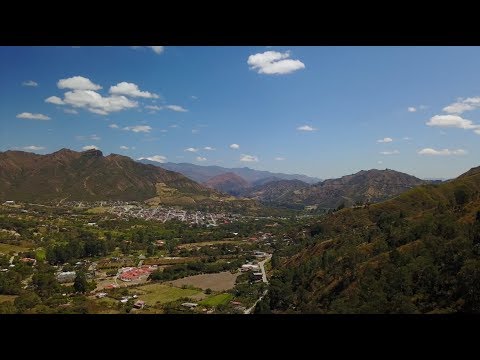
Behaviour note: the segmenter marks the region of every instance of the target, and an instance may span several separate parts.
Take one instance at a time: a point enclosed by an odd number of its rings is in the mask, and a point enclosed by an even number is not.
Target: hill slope
[[[241,177],[233,173],[224,173],[211,178],[206,182],[204,184],[206,187],[214,189],[218,191],[230,194],[235,196],[241,194],[249,185],[249,183]]]
[[[105,157],[99,150],[76,152],[65,148],[51,154],[41,155],[18,151],[9,151],[0,153],[0,199],[7,200],[46,201],[63,199],[74,200],[144,200],[160,196],[172,200],[184,197],[193,198],[204,198],[214,195],[212,191],[180,174],[150,165],[140,164],[127,157],[114,154]]]
[[[480,171],[473,169],[456,179],[439,185],[428,185],[420,186],[390,200],[363,208],[341,210],[325,217],[305,230],[306,237],[297,236],[295,244],[275,253],[272,263],[274,270],[269,296],[260,307],[267,305],[276,312],[329,313],[426,313],[463,311],[480,313]],[[296,229],[291,236],[302,233],[302,229]]]

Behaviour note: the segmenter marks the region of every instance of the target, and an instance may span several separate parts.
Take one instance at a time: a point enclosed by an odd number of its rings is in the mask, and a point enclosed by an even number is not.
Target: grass
[[[226,304],[233,298],[233,294],[224,293],[220,293],[222,294],[215,295],[208,298],[200,302],[201,305],[208,306],[212,306],[210,307]]]
[[[96,207],[88,209],[86,212],[90,214],[101,214],[106,212],[108,208],[104,207],[99,206],[101,207]]]
[[[14,252],[21,252],[28,251],[29,249],[29,248],[21,246],[9,244],[0,243],[0,253],[8,254],[9,253],[13,251]]]
[[[0,303],[5,302],[5,301],[12,302],[12,304],[17,296],[18,295],[16,295],[0,295]]]
[[[141,300],[145,301],[147,305],[154,305],[158,302],[163,304],[178,300],[179,299],[185,297],[189,297],[197,294],[201,292],[201,291],[193,289],[183,289],[165,285],[159,284],[147,284],[149,285],[140,286],[134,289],[141,290],[145,294],[139,294],[138,297]],[[134,290],[133,288],[130,290]]]
[[[44,261],[46,257],[46,250],[42,248],[38,248],[35,255],[36,260],[40,261]]]

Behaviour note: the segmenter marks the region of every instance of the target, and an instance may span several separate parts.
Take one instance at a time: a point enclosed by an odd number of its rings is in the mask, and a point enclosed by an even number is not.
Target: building
[[[107,296],[107,293],[103,292],[101,292],[97,294],[96,295],[97,298],[102,298]]]
[[[142,309],[145,305],[145,302],[141,300],[137,300],[139,301],[135,302],[133,306],[138,309]]]
[[[7,201],[6,202],[5,200],[4,205],[15,205],[15,201],[9,200]]]
[[[64,283],[73,282],[76,276],[76,272],[74,271],[68,271],[66,272],[62,272],[58,273],[56,277],[57,279],[60,283]]]
[[[254,272],[253,275],[255,280],[262,280],[263,278],[263,273],[261,272]]]
[[[241,270],[242,272],[251,271],[256,271],[260,270],[260,269],[258,265],[249,264],[245,264],[241,266]]]
[[[196,303],[184,302],[186,303],[182,303],[181,305],[190,309],[192,309],[198,306],[198,304]]]

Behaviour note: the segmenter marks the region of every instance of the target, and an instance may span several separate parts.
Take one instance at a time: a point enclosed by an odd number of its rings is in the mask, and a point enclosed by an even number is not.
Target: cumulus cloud
[[[236,149],[235,150],[240,148],[240,145],[233,143],[235,144],[231,144],[229,147],[232,149]]]
[[[283,157],[275,157],[276,162],[277,161],[282,161],[286,159]]]
[[[155,156],[146,157],[142,157],[137,160],[148,160],[157,162],[161,163],[165,163],[167,159],[167,157],[160,155],[153,155]]]
[[[207,159],[207,158],[199,156],[198,157],[197,155],[196,160],[200,162],[208,160]]]
[[[377,140],[378,143],[388,143],[393,141],[393,139],[389,137],[385,137],[385,138]]]
[[[307,131],[312,132],[310,131],[314,131],[318,130],[308,125],[305,125],[297,127],[297,130],[302,131]]]
[[[463,149],[451,150],[447,149],[437,150],[430,148],[425,148],[419,151],[418,150],[418,154],[423,155],[443,156],[458,155],[465,155],[469,153],[465,150]]]
[[[84,146],[81,148],[85,151],[90,150],[99,150],[99,148],[97,146],[93,145],[86,145],[88,146]]]
[[[270,75],[275,74],[287,74],[305,68],[305,65],[299,60],[287,59],[291,56],[289,52],[282,53],[274,51],[265,51],[267,52],[254,54],[249,56],[247,62],[249,66],[250,64],[250,69],[255,70],[260,74],[266,74]]]
[[[43,150],[46,148],[42,146],[29,145],[31,146],[26,146],[21,148],[24,150],[31,151],[36,151]],[[27,85],[30,86],[32,85]]]
[[[166,105],[165,108],[166,108],[173,111],[178,112],[187,112],[189,111],[181,106],[177,105]]]
[[[446,113],[460,114],[466,111],[470,111],[476,109],[474,108],[480,107],[480,97],[472,97],[465,99],[461,99],[458,101],[443,108],[443,111],[448,112]]]
[[[74,109],[70,109],[66,108],[68,109],[64,109],[64,112],[68,114],[78,114],[78,111]]]
[[[145,133],[149,133],[152,129],[150,126],[146,125],[136,125],[138,126],[134,126],[124,127],[123,130],[131,131],[137,133],[141,132]]]
[[[409,107],[407,108],[408,112],[416,112],[417,111],[416,107]]]
[[[131,108],[137,107],[138,103],[123,96],[114,95],[108,97],[104,97],[100,94],[91,90],[75,90],[66,92],[64,96],[64,103],[80,108],[85,108],[91,112],[102,115],[106,115],[111,112],[115,112]]]
[[[196,152],[199,150],[196,148],[190,147],[188,148],[187,148],[183,151],[190,152]]]
[[[62,89],[83,90],[98,90],[103,88],[99,85],[95,84],[89,79],[81,76],[75,76],[73,77],[59,80],[57,83],[58,88]]]
[[[132,97],[151,98],[159,98],[158,94],[151,93],[147,91],[141,91],[135,83],[122,82],[110,87],[109,92],[114,95],[124,95]]]
[[[123,150],[129,150],[129,147],[127,146],[122,145],[121,147],[120,145],[120,149]]]
[[[212,151],[217,150],[215,148],[208,146],[204,147],[203,149],[208,151]]]
[[[425,124],[429,126],[448,127],[452,127],[466,129],[474,129],[479,126],[473,124],[471,120],[464,119],[460,116],[456,115],[435,115]]]
[[[245,162],[258,162],[259,160],[257,156],[252,155],[242,154],[240,158],[240,161]]]
[[[47,116],[43,114],[38,113],[22,112],[24,113],[17,114],[16,117],[21,119],[40,120],[50,120],[50,117]]]
[[[117,124],[113,123],[111,124],[108,125],[108,126],[113,129],[118,129],[119,127]]]
[[[62,99],[56,96],[51,96],[46,99],[45,98],[45,102],[54,104],[59,105],[63,105],[65,104]]]
[[[161,54],[164,50],[164,46],[146,46],[151,49],[157,54]]]
[[[146,106],[145,107],[145,108],[153,111],[158,111],[162,109],[163,108],[156,105],[148,105]]]
[[[380,152],[380,154],[385,155],[393,155],[401,153],[397,150],[392,150],[394,151],[384,151]]]
[[[37,87],[38,85],[38,83],[32,80],[30,80],[22,82],[22,86],[33,87]]]

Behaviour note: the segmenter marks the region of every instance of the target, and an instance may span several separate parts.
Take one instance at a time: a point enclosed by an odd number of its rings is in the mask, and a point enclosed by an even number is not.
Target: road
[[[267,284],[268,284],[268,280],[266,276],[265,267],[264,269],[264,264],[271,259],[272,255],[270,254],[266,259],[260,262],[259,261],[259,266],[262,272],[262,281]],[[253,305],[253,306],[248,309],[247,308],[244,312],[244,314],[250,314],[253,310],[259,301],[261,301],[266,294],[268,293],[268,289],[266,289],[260,297]]]

